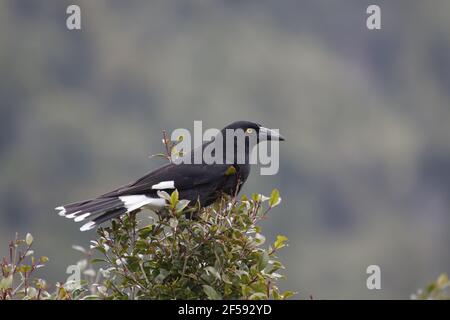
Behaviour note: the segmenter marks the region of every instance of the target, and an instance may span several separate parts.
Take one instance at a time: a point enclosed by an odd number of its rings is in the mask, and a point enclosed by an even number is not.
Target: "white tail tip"
[[[85,231],[93,229],[95,226],[96,225],[94,221],[91,221],[83,225],[80,229],[80,231]]]
[[[65,206],[60,206],[54,209],[58,211],[59,211],[58,214],[60,216],[65,216],[66,210],[64,207]]]

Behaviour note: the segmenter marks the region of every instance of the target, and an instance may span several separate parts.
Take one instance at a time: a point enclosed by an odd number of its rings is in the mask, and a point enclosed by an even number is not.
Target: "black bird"
[[[59,215],[79,222],[89,218],[89,222],[85,223],[79,230],[84,231],[89,230],[104,222],[118,217],[126,213],[138,211],[145,207],[157,212],[166,208],[166,200],[157,194],[161,190],[171,193],[174,189],[178,190],[180,199],[186,199],[193,203],[198,203],[203,207],[208,206],[216,201],[222,193],[230,195],[237,194],[248,177],[250,172],[250,154],[254,146],[259,142],[268,140],[281,141],[285,139],[277,132],[250,121],[237,121],[222,129],[215,138],[201,146],[202,151],[208,147],[213,149],[223,147],[223,161],[219,163],[207,164],[203,159],[200,164],[170,163],[147,174],[138,180],[93,199],[65,205],[56,208]],[[243,133],[245,148],[239,147],[238,135],[234,136],[233,148],[227,147],[226,142],[226,130]],[[183,157],[194,160],[195,148]],[[214,156],[216,152],[210,152]]]

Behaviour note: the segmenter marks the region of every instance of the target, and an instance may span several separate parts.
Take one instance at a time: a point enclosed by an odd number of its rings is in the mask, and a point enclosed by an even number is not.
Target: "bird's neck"
[[[239,144],[235,138],[233,145],[227,145],[226,141],[223,141],[221,147],[223,151],[223,163],[229,164],[242,165],[250,165],[250,155],[252,151],[254,146],[250,146],[247,138],[244,143]]]

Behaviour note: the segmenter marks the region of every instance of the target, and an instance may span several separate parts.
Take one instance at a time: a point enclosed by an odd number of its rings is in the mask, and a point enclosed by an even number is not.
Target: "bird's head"
[[[233,131],[237,134],[239,132],[243,133],[247,139],[252,136],[256,137],[258,143],[264,141],[284,141],[285,139],[280,133],[275,130],[267,128],[257,123],[248,121],[236,121],[223,128],[222,131],[223,136],[226,137],[227,130]]]
[[[278,130],[269,129],[257,123],[248,121],[237,121],[223,128],[219,134],[225,151],[223,155],[227,159],[235,159],[232,161],[239,163],[250,163],[250,155],[254,147],[259,143],[265,141],[285,141],[284,137],[279,134]]]

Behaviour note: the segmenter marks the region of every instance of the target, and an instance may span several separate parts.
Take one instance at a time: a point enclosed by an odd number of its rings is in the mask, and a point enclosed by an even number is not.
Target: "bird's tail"
[[[75,222],[81,222],[88,218],[93,219],[81,227],[80,230],[83,231],[89,230],[107,220],[115,218],[127,212],[127,209],[122,201],[117,197],[112,197],[110,198],[101,198],[78,202],[62,206],[55,208],[59,211],[58,214],[69,219],[74,219]]]
[[[155,209],[160,208],[165,206],[165,200],[161,198],[154,198],[144,195],[128,195],[130,196],[110,197],[102,197],[98,198],[74,203],[58,207],[56,209],[59,215],[70,219],[74,219],[75,222],[80,222],[89,219],[90,221],[84,224],[80,229],[82,231],[90,230],[104,222],[118,217],[123,214],[141,209],[144,206],[149,206]]]

